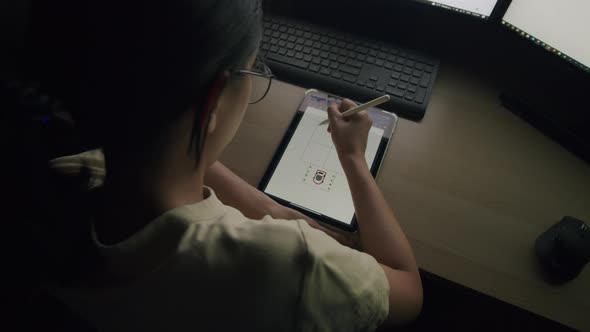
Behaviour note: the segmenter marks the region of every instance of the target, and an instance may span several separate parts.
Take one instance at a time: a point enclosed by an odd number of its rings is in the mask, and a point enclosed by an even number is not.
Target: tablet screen
[[[354,207],[349,187],[329,132],[327,132],[327,125],[318,125],[327,118],[326,110],[307,105],[299,122],[289,141],[264,190],[266,193],[286,201],[295,206],[308,211],[325,216],[348,225],[352,225],[354,214]],[[370,169],[373,165],[384,137],[387,143],[393,129],[387,129],[393,125],[385,122],[392,122],[392,114],[382,115],[384,119],[380,119],[380,109],[369,113],[374,123],[369,134],[365,157]],[[387,130],[389,136],[384,135]]]

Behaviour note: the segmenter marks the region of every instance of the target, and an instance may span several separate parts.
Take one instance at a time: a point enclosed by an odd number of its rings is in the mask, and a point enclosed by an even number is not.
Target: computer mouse
[[[535,243],[535,252],[541,266],[550,282],[555,283],[563,283],[574,279],[583,269],[590,259],[590,230],[586,223],[573,217],[566,216],[538,237]]]

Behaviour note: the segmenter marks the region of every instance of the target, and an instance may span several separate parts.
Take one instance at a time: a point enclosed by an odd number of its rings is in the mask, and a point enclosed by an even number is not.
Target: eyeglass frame
[[[249,102],[248,104],[255,104],[263,100],[267,95],[269,91],[272,84],[272,81],[275,76],[272,73],[271,69],[263,62],[259,60],[256,61],[260,61],[260,63],[263,67],[266,72],[262,72],[245,69],[241,69],[235,70],[232,72],[235,73],[243,75],[250,75],[267,78],[269,81],[267,88],[265,92],[261,98],[253,102]]]

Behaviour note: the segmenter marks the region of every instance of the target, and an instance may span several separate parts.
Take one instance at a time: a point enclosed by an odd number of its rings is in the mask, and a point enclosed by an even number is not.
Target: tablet
[[[326,125],[319,126],[320,122],[327,119],[327,107],[333,102],[339,103],[342,98],[314,90],[309,90],[297,111],[259,186],[262,191],[279,203],[299,211],[321,222],[349,231],[355,231],[357,227],[352,198],[347,181]],[[376,177],[396,126],[397,115],[375,108],[367,110],[374,123],[369,133],[365,157],[372,174]]]

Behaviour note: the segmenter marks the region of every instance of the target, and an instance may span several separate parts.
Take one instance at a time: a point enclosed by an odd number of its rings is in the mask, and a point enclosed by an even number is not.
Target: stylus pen
[[[390,96],[388,95],[384,95],[380,97],[363,104],[359,105],[348,110],[342,113],[342,117],[347,117],[353,115],[357,113],[382,104],[390,100]],[[329,123],[329,119],[327,119],[323,121],[318,125],[323,125]]]

